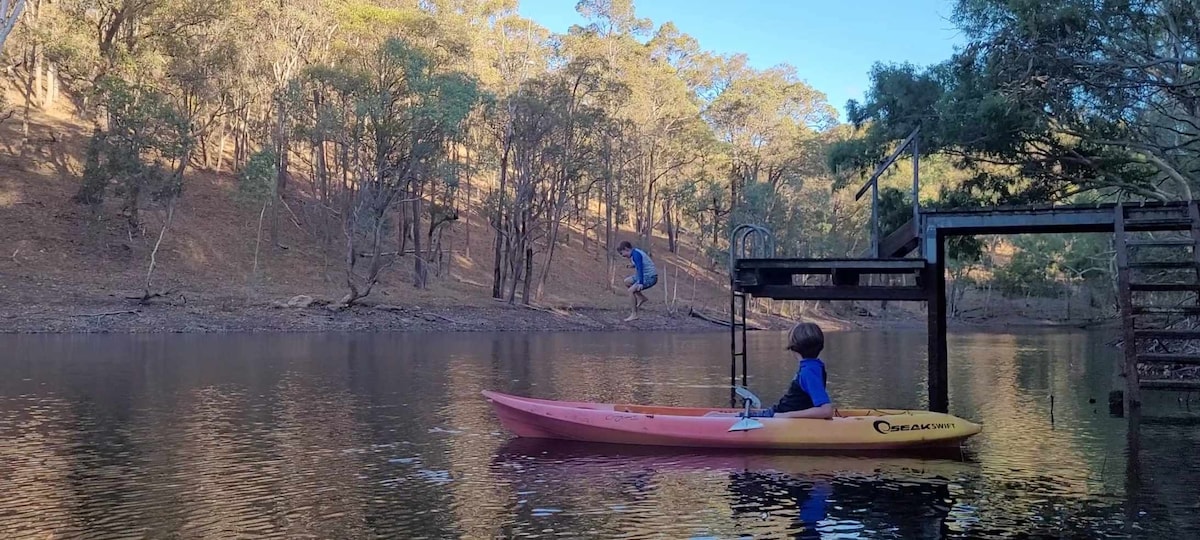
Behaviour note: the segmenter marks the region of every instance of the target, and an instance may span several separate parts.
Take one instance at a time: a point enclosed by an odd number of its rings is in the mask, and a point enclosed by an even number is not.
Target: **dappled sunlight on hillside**
[[[164,208],[145,202],[141,211],[142,227],[133,234],[120,214],[121,201],[113,195],[96,211],[70,201],[79,186],[80,154],[86,143],[87,126],[62,115],[34,112],[31,134],[64,133],[55,144],[56,159],[43,161],[30,160],[2,149],[19,137],[20,122],[10,122],[1,127],[6,143],[0,145],[0,223],[7,233],[0,241],[0,272],[43,282],[49,280],[78,295],[117,296],[143,287],[148,259],[167,214]],[[186,174],[183,191],[158,254],[153,286],[177,290],[191,298],[241,298],[262,302],[304,294],[336,300],[344,290],[344,255],[338,230],[334,245],[324,251],[315,235],[300,222],[309,182],[298,175],[278,220],[278,248],[269,241],[271,215],[260,206],[237,200],[235,175],[194,169]],[[491,297],[493,234],[483,216],[468,211],[443,235],[444,269],[432,278],[428,291],[411,287],[412,257],[407,255],[386,269],[369,302],[495,305]],[[619,282],[629,272],[627,259],[615,257],[614,287],[608,286],[605,255],[593,239],[585,240],[582,230],[564,225],[540,304],[552,306],[625,309],[627,301]],[[697,263],[703,257],[685,243],[677,256],[668,252],[665,239],[655,237],[652,252],[660,272],[659,287],[650,293],[651,309],[661,309],[665,296],[685,304],[720,306],[724,301],[726,277]],[[535,254],[534,290],[542,273],[545,253]],[[637,235],[623,230],[617,239],[634,239]],[[388,238],[394,251],[394,228]],[[258,273],[254,275],[256,248]],[[260,215],[265,218],[260,235]]]

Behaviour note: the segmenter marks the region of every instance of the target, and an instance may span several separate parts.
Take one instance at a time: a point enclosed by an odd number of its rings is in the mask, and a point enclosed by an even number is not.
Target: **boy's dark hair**
[[[618,246],[618,251],[631,250],[633,249],[633,245],[628,241],[622,241]]]
[[[823,333],[819,326],[813,323],[803,322],[795,325],[789,335],[789,340],[787,349],[796,353],[800,354],[802,358],[817,358],[823,350],[824,344],[824,338]]]

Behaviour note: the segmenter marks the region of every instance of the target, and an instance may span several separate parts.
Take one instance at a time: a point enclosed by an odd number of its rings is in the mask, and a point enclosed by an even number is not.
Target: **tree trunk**
[[[444,260],[442,247],[443,239],[443,234],[448,222],[443,222],[431,226],[427,239],[429,246],[429,252],[430,256],[428,260],[431,262],[434,268],[434,276],[439,277],[444,275],[444,268],[443,264]]]
[[[39,108],[44,108],[46,104],[46,95],[44,71],[45,64],[41,47],[34,46],[33,51],[34,94],[34,103]]]
[[[162,242],[169,227],[172,223],[176,200],[173,196],[168,203],[168,210],[167,215],[160,230],[160,233],[151,253],[144,288],[144,299],[151,299],[151,283],[153,274],[157,264],[157,256]]]
[[[495,211],[492,217],[494,225],[495,233],[493,270],[493,288],[492,293],[494,298],[499,299],[503,298],[504,282],[504,277],[502,273],[503,261],[505,252],[503,248],[506,241],[505,229],[507,225],[505,218],[505,197],[507,188],[508,166],[509,155],[511,144],[506,134],[501,155],[499,175],[500,179]]]
[[[348,306],[360,297],[357,285],[355,279],[354,269],[358,258],[356,251],[355,217],[352,212],[348,211],[343,216],[344,235],[346,239],[346,285],[348,289],[347,293],[338,303],[342,305]]]
[[[52,106],[56,104],[59,96],[59,84],[58,69],[56,64],[49,61],[47,71],[47,81],[48,85],[47,98],[47,106]]]
[[[649,170],[647,172],[646,191],[644,203],[644,228],[641,233],[643,244],[648,250],[652,243],[654,221],[655,181],[653,177],[654,163],[653,154],[650,160]]]
[[[329,184],[328,180],[329,176],[325,147],[325,142],[319,140],[313,142],[313,157],[315,174],[314,183],[314,191],[320,201],[324,204],[328,204],[328,188]]]
[[[663,206],[663,213],[666,227],[668,243],[668,249],[670,253],[678,254],[678,240],[677,236],[678,232],[678,223],[675,218],[673,206],[670,201],[664,201]]]
[[[265,202],[260,213],[260,218],[258,224],[254,257],[251,279],[252,284],[257,284],[258,280],[258,274],[259,258],[262,235],[262,227],[268,205]]]
[[[282,97],[277,97],[276,148],[277,156],[277,176],[272,195],[271,238],[272,243],[278,246],[279,222],[279,212],[278,208],[285,192],[288,172],[288,144],[285,133],[285,109]]]
[[[20,18],[25,5],[24,0],[15,0],[11,5],[11,13],[4,13],[0,12],[5,18],[0,18],[0,50],[2,50],[5,42],[10,33]],[[6,12],[10,5],[8,2],[2,2]],[[32,17],[34,13],[29,14]]]
[[[523,284],[523,291],[522,295],[523,303],[527,305],[531,303],[530,293],[533,270],[533,250],[530,248],[526,248],[525,253],[525,266]]]
[[[543,296],[545,287],[552,264],[559,232],[559,224],[557,220],[551,223],[551,228],[547,250],[547,255],[543,265],[543,269],[540,275],[535,293],[536,299],[540,300]]]
[[[225,151],[228,137],[229,123],[227,118],[223,118],[219,129],[221,134],[218,141],[215,159],[215,166],[214,170],[218,173],[222,171]]]
[[[508,288],[506,298],[507,304],[515,304],[516,290],[519,284],[522,280],[522,275],[521,271],[524,265],[520,255],[514,257],[510,255],[511,278],[511,282],[507,284]]]
[[[463,157],[465,170],[464,177],[464,190],[465,204],[462,212],[462,216],[464,220],[464,256],[469,260],[471,256],[471,226],[470,217],[472,209],[471,204],[471,181],[472,173],[470,160],[471,154],[470,148],[467,148]]]
[[[131,233],[137,231],[140,227],[139,205],[140,195],[140,187],[135,184],[126,188],[126,197],[124,203],[124,207],[127,217],[127,224]]]
[[[38,88],[40,85],[40,77],[33,73],[39,73],[36,66],[31,74],[24,78],[23,107],[22,126],[22,135],[24,139],[28,140],[30,136],[30,124],[32,109],[37,99]]]
[[[523,257],[526,250],[526,240],[527,238],[524,221],[524,212],[522,212],[522,224],[514,224],[514,234],[511,236],[517,236],[516,245],[509,250],[509,257],[511,264],[512,280],[509,286],[507,301],[510,304],[515,303],[516,291],[519,284],[523,281],[525,264]]]
[[[719,237],[719,216],[718,211],[716,208],[716,201],[714,201],[714,207],[712,219],[712,244],[715,249],[718,245]]]
[[[244,153],[244,140],[242,134],[244,133],[243,120],[240,115],[233,123],[232,133],[233,141],[233,159],[232,168],[236,169],[242,161]]]
[[[604,245],[606,265],[606,288],[611,288],[614,278],[613,242],[614,238],[614,211],[613,180],[611,138],[606,136],[605,143],[605,153],[604,157],[605,163],[604,194],[605,216],[605,240]]]
[[[422,207],[422,201],[418,189],[413,189],[411,216],[413,231],[412,237],[413,241],[414,259],[414,286],[419,289],[423,289],[427,287],[427,269],[425,255],[422,251],[420,235],[417,231],[419,231],[420,227]]]
[[[740,171],[735,159],[731,164],[730,179],[730,193],[731,197],[730,200],[731,209],[738,207],[738,188]]]
[[[397,209],[397,239],[398,253],[402,254],[407,252],[409,236],[409,220],[410,204],[401,204]]]

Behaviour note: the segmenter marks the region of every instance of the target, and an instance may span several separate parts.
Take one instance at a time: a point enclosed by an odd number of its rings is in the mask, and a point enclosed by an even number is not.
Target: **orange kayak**
[[[745,426],[746,420],[736,418],[737,409],[670,407],[554,401],[514,396],[496,392],[484,391],[504,427],[519,437],[569,440],[602,443],[705,448],[727,448],[793,450],[898,450],[958,446],[963,440],[982,431],[981,425],[947,414],[915,410],[839,409],[831,419],[754,418]]]

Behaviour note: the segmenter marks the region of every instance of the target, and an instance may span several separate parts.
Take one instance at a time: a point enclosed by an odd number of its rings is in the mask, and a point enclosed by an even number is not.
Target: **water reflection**
[[[1189,458],[1200,445],[1195,424],[1148,422],[1128,441],[1123,423],[1098,409],[1110,387],[1113,354],[1100,337],[1079,333],[952,336],[951,412],[983,423],[986,431],[969,442],[967,455],[899,458],[645,451],[508,440],[478,392],[487,388],[540,397],[682,405],[718,405],[727,401],[727,336],[652,334],[175,336],[2,336],[0,370],[0,486],[0,538],[232,537],[317,538],[666,537],[982,537],[1004,535],[1131,536],[1199,534],[1194,484],[1200,479],[1200,464]],[[924,336],[920,333],[829,334],[830,391],[841,405],[924,407]],[[794,368],[776,334],[751,334],[751,386],[767,401],[779,397]]]
[[[525,490],[524,494],[539,506],[560,508],[573,506],[564,498],[585,484],[597,492],[589,493],[589,500],[606,499],[605,492],[613,494],[611,503],[626,511],[632,506],[655,504],[664,509],[695,506],[679,499],[705,493],[710,508],[727,508],[731,528],[723,533],[813,538],[836,534],[866,533],[901,538],[929,537],[928,531],[939,531],[949,514],[949,484],[971,478],[978,466],[965,461],[943,458],[879,458],[769,453],[710,452],[706,453],[587,444],[516,440],[501,448],[493,465]],[[712,535],[712,524],[688,514],[672,516],[670,525],[678,535]],[[696,487],[694,492],[673,493],[662,486],[685,481]],[[634,534],[638,531],[621,530],[619,521],[606,534]]]

